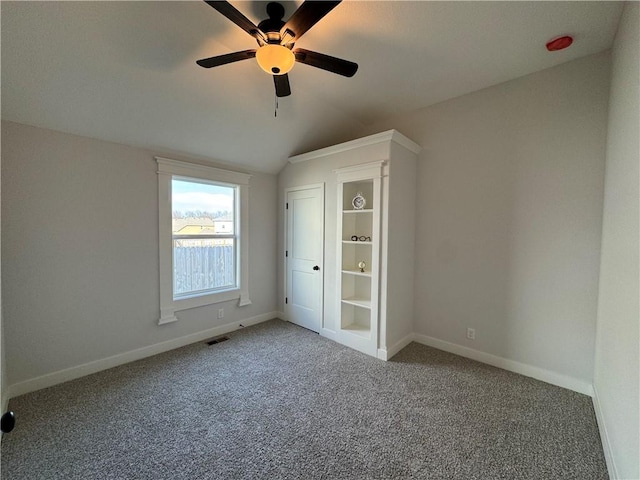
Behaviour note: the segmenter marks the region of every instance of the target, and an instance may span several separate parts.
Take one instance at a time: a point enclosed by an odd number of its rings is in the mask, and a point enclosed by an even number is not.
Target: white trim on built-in
[[[422,149],[422,147],[394,129],[387,131],[350,141],[309,152],[289,157],[288,161],[293,164],[327,156],[351,150],[356,148],[388,142],[392,141],[404,147],[417,155]]]
[[[320,336],[321,336],[333,341],[338,342],[337,338],[337,334],[336,331],[323,327],[319,332]]]
[[[606,463],[609,476],[611,480],[616,480],[620,478],[617,469],[610,440],[597,390],[594,384],[592,388],[593,392],[593,403],[597,422]]]
[[[154,157],[158,165],[158,171],[159,259],[160,317],[157,324],[161,325],[178,321],[174,312],[226,301],[238,299],[238,306],[251,305],[248,288],[248,198],[249,200],[248,187],[251,175],[217,168],[159,157]],[[173,289],[173,247],[171,221],[172,204],[171,193],[171,182],[174,177],[187,179],[204,180],[232,186],[238,188],[237,202],[240,215],[235,227],[239,251],[239,262],[236,287],[224,291],[174,300]]]
[[[336,332],[335,337],[337,341],[349,347],[375,357],[379,356],[379,297],[380,250],[382,178],[385,174],[384,168],[387,163],[387,159],[383,159],[340,168],[333,170],[337,177],[337,212],[336,237],[338,245],[336,251],[336,288],[338,295],[336,299],[335,310],[337,314]],[[355,242],[359,245],[370,247],[370,286],[364,298],[351,296],[356,292],[345,292],[343,288],[344,283],[343,274],[343,258],[345,247],[353,242],[344,239],[343,232],[345,211],[345,184],[360,183],[370,184],[372,191],[372,196],[366,215],[370,215],[370,233],[371,241]],[[368,320],[368,326],[364,327],[355,323],[355,311],[361,312],[368,309],[365,315]],[[343,309],[345,305],[353,306],[354,314],[350,316],[343,316]],[[354,214],[348,213],[346,217],[350,217]]]
[[[267,312],[267,313],[230,323],[170,340],[109,357],[61,370],[10,385],[8,389],[10,398],[55,385],[124,364],[162,353],[210,338],[232,332],[241,328],[258,324],[278,317],[278,312]]]
[[[333,171],[338,177],[338,183],[342,183],[380,178],[384,176],[384,172],[383,168],[387,163],[387,159],[382,159],[360,164],[354,165],[333,170]],[[340,204],[338,213],[341,214],[345,211]],[[375,209],[369,208],[365,211],[375,211]]]
[[[591,383],[562,374],[537,367],[501,357],[425,335],[419,334],[413,334],[414,341],[428,346],[471,359],[509,371],[516,373],[580,393],[590,396],[594,395]]]

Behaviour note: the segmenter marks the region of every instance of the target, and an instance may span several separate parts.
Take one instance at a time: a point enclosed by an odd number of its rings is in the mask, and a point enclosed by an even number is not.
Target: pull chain
[[[276,94],[275,96],[275,101],[274,118],[278,117],[277,116],[278,104],[278,98]]]

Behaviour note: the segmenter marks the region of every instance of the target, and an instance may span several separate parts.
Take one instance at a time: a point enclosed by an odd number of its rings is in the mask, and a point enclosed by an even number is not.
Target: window
[[[173,300],[237,288],[237,240],[234,227],[236,222],[237,186],[209,183],[204,183],[200,180],[178,178],[174,177],[172,181],[172,229],[173,251]]]
[[[159,198],[160,296],[160,324],[177,321],[176,311],[237,299],[240,306],[250,304],[247,279],[248,251],[247,233],[248,227],[248,187],[249,175],[205,166],[156,157],[158,165]]]

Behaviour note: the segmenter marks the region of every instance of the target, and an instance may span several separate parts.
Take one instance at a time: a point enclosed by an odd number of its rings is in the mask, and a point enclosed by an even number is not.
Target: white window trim
[[[183,310],[238,299],[238,305],[243,306],[251,304],[248,289],[248,188],[251,175],[207,166],[174,160],[161,157],[154,157],[158,165],[159,245],[160,317],[157,324],[161,325],[174,322],[178,320],[174,313]],[[240,222],[237,233],[240,251],[239,288],[209,294],[174,300],[173,295],[173,248],[171,215],[172,211],[171,184],[173,176],[207,180],[215,182],[237,185],[239,189]]]

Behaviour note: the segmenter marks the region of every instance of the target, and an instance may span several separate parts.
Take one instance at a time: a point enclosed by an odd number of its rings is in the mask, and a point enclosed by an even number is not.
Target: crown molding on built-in
[[[397,131],[396,129],[387,131],[361,138],[324,148],[301,154],[289,157],[288,161],[293,164],[331,155],[357,148],[392,141],[404,147],[417,155],[422,149],[422,147]]]

